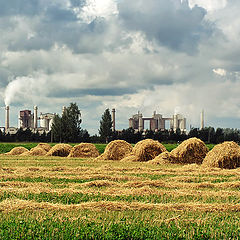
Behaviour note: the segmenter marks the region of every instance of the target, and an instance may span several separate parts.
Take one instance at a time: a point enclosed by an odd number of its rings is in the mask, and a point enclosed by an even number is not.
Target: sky
[[[4,126],[4,104],[10,104],[10,126],[18,126],[18,111],[26,109],[32,110],[36,104],[41,112],[61,113],[62,106],[67,106],[72,102],[76,102],[81,110],[82,116],[82,128],[87,130],[92,134],[98,133],[100,119],[105,109],[116,108],[116,129],[128,128],[128,119],[140,110],[144,117],[150,117],[156,111],[166,117],[172,116],[176,111],[187,117],[187,126],[200,127],[200,112],[204,109],[206,121],[206,126],[240,128],[240,40],[240,0],[136,0],[132,1],[126,0],[0,0],[0,126]]]

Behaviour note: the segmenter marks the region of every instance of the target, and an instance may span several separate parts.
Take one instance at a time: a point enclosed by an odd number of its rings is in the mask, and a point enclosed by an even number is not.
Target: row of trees
[[[62,115],[56,115],[53,121],[52,130],[47,133],[40,134],[37,132],[33,133],[30,129],[22,130],[24,129],[19,129],[16,134],[12,135],[3,133],[0,130],[0,141],[5,142],[25,141],[46,142],[54,141],[55,142],[91,142],[95,143],[99,142],[106,143],[113,140],[120,139],[124,140],[130,143],[135,143],[143,139],[149,138],[164,142],[179,142],[187,139],[193,137],[199,138],[205,142],[217,144],[225,141],[231,141],[240,142],[240,131],[236,129],[225,129],[219,128],[215,129],[210,127],[200,130],[196,128],[191,129],[188,134],[182,133],[179,128],[175,133],[172,129],[168,130],[154,132],[150,130],[143,132],[135,132],[133,128],[124,129],[121,131],[112,131],[112,118],[109,109],[106,109],[101,118],[99,131],[99,135],[90,136],[87,130],[81,129],[81,113],[76,103],[71,103],[65,110]]]

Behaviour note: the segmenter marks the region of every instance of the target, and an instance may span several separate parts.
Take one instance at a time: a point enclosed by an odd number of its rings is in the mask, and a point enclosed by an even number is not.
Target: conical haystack
[[[137,143],[134,147],[131,154],[130,154],[125,158],[121,160],[126,162],[131,161],[148,161],[153,159],[161,153],[166,151],[166,149],[162,144],[157,141],[150,139],[145,139],[147,140],[143,140]]]
[[[54,156],[67,157],[69,154],[72,148],[72,146],[68,144],[56,144],[55,146],[51,148],[49,152],[48,151],[47,156]]]
[[[21,155],[22,153],[29,152],[29,150],[24,147],[17,147],[13,148],[10,152],[6,153],[6,155]]]
[[[174,157],[167,151],[166,151],[162,153],[156,157],[152,160],[148,161],[148,163],[153,164],[165,164],[174,163],[175,161]]]
[[[130,154],[133,148],[132,145],[123,140],[115,140],[111,142],[106,146],[104,153],[100,155],[100,156],[95,159],[97,160],[120,160],[122,159],[129,154]]]
[[[203,166],[210,167],[215,167],[228,169],[232,169],[240,167],[240,148],[238,144],[234,142],[228,142],[228,141],[221,144],[216,145],[206,156],[203,161]]]
[[[40,143],[35,147],[39,147],[43,149],[47,152],[50,151],[51,147],[52,148],[49,144],[45,143]]]
[[[99,156],[99,153],[97,149],[94,144],[88,143],[81,143],[81,144],[74,146],[71,150],[70,155],[69,153],[68,157],[87,158],[95,158]]]
[[[47,150],[46,152],[43,148],[39,147],[35,146],[37,147],[32,148],[30,151],[22,153],[21,156],[43,156],[47,154]]]
[[[185,163],[189,164],[194,163],[201,164],[208,151],[209,151],[207,147],[203,141],[197,138],[191,138],[189,139],[184,141],[176,148],[171,151],[171,155],[174,159],[175,163],[181,163],[185,164]]]

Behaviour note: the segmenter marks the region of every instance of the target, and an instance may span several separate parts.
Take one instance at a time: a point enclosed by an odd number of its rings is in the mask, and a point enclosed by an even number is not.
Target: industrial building
[[[152,117],[143,117],[142,113],[138,112],[138,114],[133,115],[132,118],[129,119],[129,127],[132,128],[137,131],[144,131],[145,129],[145,123],[146,121],[150,121],[150,130],[155,131],[160,131],[158,130],[164,131],[166,128],[166,122],[169,121],[170,123],[170,129],[172,129],[175,131],[180,128],[181,132],[186,132],[186,118],[185,118],[180,114],[175,114],[171,117],[165,118],[160,114],[157,114],[155,110]]]
[[[41,134],[44,132],[48,132],[52,129],[51,128],[55,114],[51,113],[40,113],[40,116],[38,116],[38,107],[34,105],[34,112],[33,114],[31,110],[22,110],[19,112],[19,116],[18,120],[19,120],[18,128],[11,127],[9,125],[10,120],[9,118],[9,114],[10,110],[9,106],[6,106],[5,109],[5,133],[14,134],[16,133],[19,127],[20,128],[26,129],[28,128],[32,130],[33,132],[37,132],[37,131]]]

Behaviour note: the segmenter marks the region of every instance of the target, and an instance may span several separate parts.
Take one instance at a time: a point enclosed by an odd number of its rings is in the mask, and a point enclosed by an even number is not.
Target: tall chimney
[[[112,109],[112,123],[113,121],[112,126],[112,131],[115,132],[116,128],[116,115],[115,117],[116,110],[114,109]]]
[[[6,132],[9,127],[9,106],[6,106],[5,109],[6,110],[5,115],[5,130]]]
[[[37,117],[38,111],[38,107],[36,106],[34,106],[34,129],[37,129],[38,125],[38,121],[37,123],[38,119],[38,115]]]
[[[204,110],[202,110],[201,115],[201,120],[200,118],[201,123],[200,126],[201,124],[200,128],[201,130],[204,129]]]

